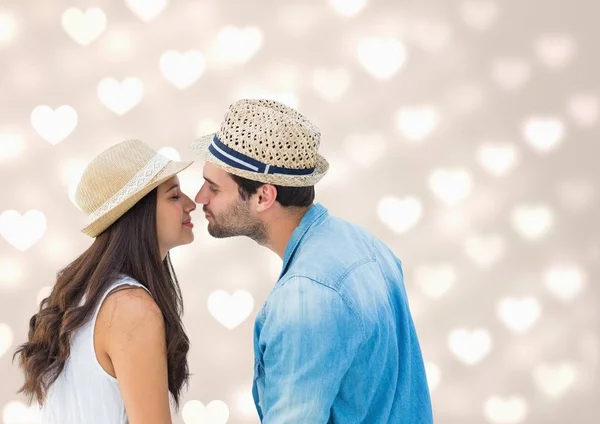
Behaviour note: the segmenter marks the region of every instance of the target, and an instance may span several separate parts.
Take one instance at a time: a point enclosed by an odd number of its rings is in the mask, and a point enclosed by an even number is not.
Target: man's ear
[[[260,187],[259,187],[256,194],[257,198],[257,211],[261,212],[271,208],[276,201],[277,197],[277,189],[274,185],[270,184],[264,184]]]

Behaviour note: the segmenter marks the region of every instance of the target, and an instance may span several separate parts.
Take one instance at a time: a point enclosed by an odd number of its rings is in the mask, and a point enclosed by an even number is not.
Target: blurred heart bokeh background
[[[600,4],[592,0],[425,0],[408,2],[367,0],[124,0],[1,1],[0,6],[0,405],[4,424],[39,423],[39,411],[16,392],[23,378],[11,359],[13,350],[26,339],[28,320],[53,283],[57,272],[92,242],[79,231],[85,219],[71,199],[85,164],[102,150],[126,138],[140,138],[171,158],[193,159],[188,144],[196,137],[216,129],[228,105],[241,97],[271,97],[298,108],[322,129],[322,153],[331,161],[331,172],[317,187],[317,199],[335,214],[365,226],[391,246],[404,263],[407,287],[425,358],[437,424],[600,423],[599,334],[599,297],[600,226],[598,222],[600,59],[598,52]],[[207,235],[205,219],[196,211],[196,242],[171,252],[185,298],[185,323],[192,342],[190,365],[193,376],[175,423],[243,424],[259,422],[251,399],[253,319],[277,278],[281,261],[272,253],[245,239],[214,240]],[[184,191],[193,198],[202,183],[202,162],[180,175]]]

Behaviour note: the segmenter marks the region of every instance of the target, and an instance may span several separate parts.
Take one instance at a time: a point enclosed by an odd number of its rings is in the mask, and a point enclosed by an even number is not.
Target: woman
[[[25,382],[20,391],[42,404],[42,424],[159,424],[171,423],[170,399],[178,406],[182,389],[189,377],[187,358],[189,342],[181,321],[183,307],[180,289],[169,256],[169,249],[194,241],[190,214],[196,207],[195,203],[181,191],[176,175],[193,163],[171,161],[138,140],[128,140],[113,146],[96,157],[85,170],[76,193],[76,203],[88,216],[87,224],[82,231],[95,239],[87,250],[58,273],[57,280],[50,296],[42,301],[39,312],[31,318],[28,341],[14,352],[25,375]]]

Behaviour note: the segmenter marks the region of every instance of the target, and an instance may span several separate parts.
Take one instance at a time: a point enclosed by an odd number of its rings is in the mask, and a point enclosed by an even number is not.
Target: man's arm
[[[357,350],[363,339],[363,331],[358,319],[350,307],[336,291],[317,282],[303,277],[294,277],[273,292],[267,302],[267,316],[261,331],[259,343],[263,352],[265,379],[265,388],[261,398],[261,406],[264,424],[289,423],[326,423],[330,416],[330,411],[342,380],[354,358]]]

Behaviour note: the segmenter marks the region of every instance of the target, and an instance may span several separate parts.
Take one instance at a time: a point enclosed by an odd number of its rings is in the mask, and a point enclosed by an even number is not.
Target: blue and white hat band
[[[227,146],[215,135],[208,149],[214,156],[226,164],[233,167],[241,170],[250,171],[262,174],[281,175],[293,175],[297,176],[310,175],[315,171],[315,168],[301,169],[292,169],[269,165],[259,161],[233,149]]]

